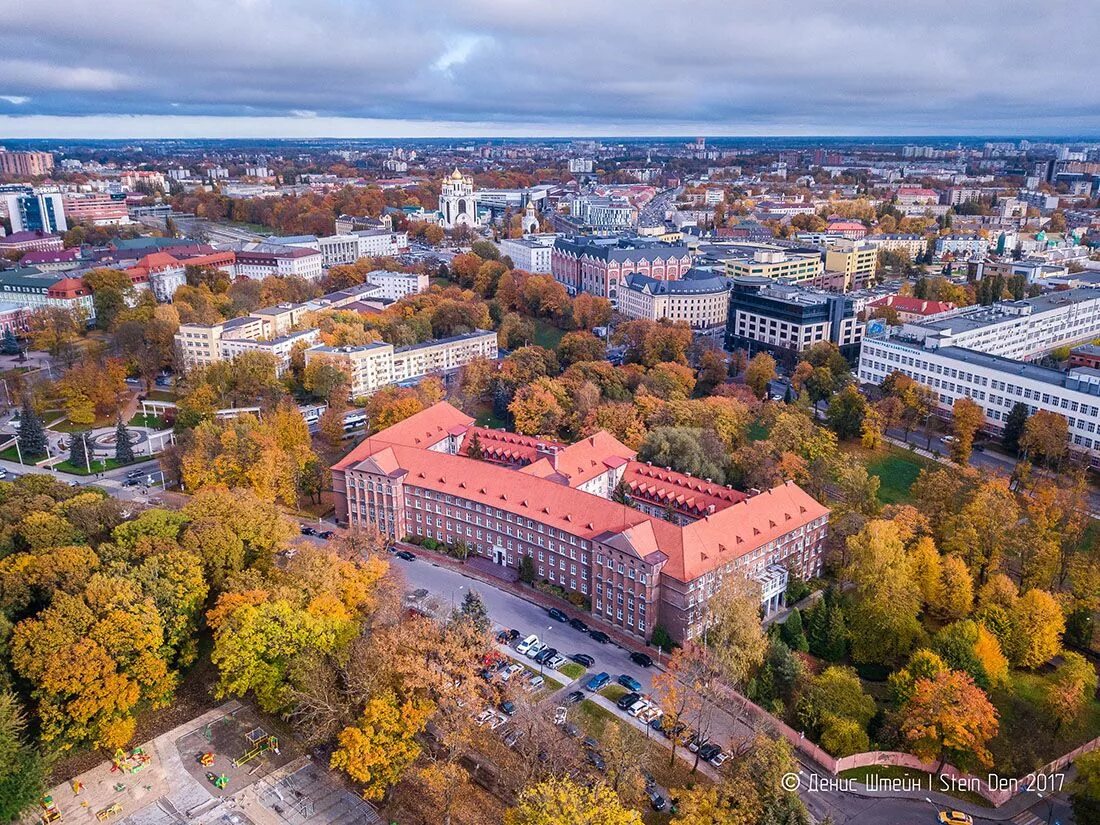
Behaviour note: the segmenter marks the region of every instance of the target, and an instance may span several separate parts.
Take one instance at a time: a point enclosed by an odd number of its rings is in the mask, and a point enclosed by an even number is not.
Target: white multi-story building
[[[928,348],[958,347],[1018,360],[1031,360],[1061,345],[1088,341],[1100,335],[1100,289],[1079,287],[1024,300],[1000,302],[988,307],[974,306],[953,310],[917,323],[905,324],[900,334]]]
[[[231,360],[245,352],[265,352],[271,354],[276,362],[276,375],[281,376],[289,367],[293,349],[300,344],[312,346],[319,340],[320,332],[316,328],[290,332],[270,339],[235,338],[231,334],[220,339],[219,344],[221,360]]]
[[[555,241],[560,235],[556,233],[528,234],[521,238],[511,239],[502,239],[499,243],[501,254],[510,257],[516,269],[538,274],[547,274],[551,273],[552,252]]]
[[[966,260],[983,257],[989,252],[989,240],[981,235],[953,235],[936,238],[934,249],[935,259],[941,259],[951,254],[956,259]]]
[[[1025,404],[1031,413],[1041,410],[1058,413],[1066,419],[1071,451],[1085,456],[1093,467],[1100,467],[1100,371],[1087,368],[1072,369],[1066,373],[999,356],[953,346],[927,348],[914,341],[897,336],[863,338],[857,375],[862,383],[880,384],[892,372],[901,372],[933,390],[940,415],[949,416],[956,400],[967,396],[982,408],[984,415],[983,431],[1000,434],[1012,409],[1018,403]]]
[[[379,287],[381,291],[372,294],[372,298],[396,301],[409,295],[418,294],[427,290],[430,283],[429,277],[426,273],[394,272],[383,270],[374,270],[366,275],[366,282]]]
[[[235,252],[234,273],[236,277],[245,277],[253,279],[262,279],[271,275],[286,277],[298,277],[310,280],[319,279],[323,274],[322,253],[316,249],[267,244],[259,245],[248,244],[250,248]]]
[[[626,317],[657,321],[663,319],[685,322],[696,330],[709,330],[724,327],[728,317],[731,279],[705,272],[691,271],[682,279],[669,281],[636,274],[628,275],[619,294],[618,311]]]
[[[895,234],[883,234],[869,235],[865,238],[866,242],[874,246],[879,250],[895,252],[906,252],[912,259],[924,252],[927,244],[925,237],[918,234]]]
[[[408,248],[408,237],[406,232],[393,232],[381,229],[356,231],[321,237],[309,235],[273,238],[272,241],[286,247],[317,250],[322,254],[322,267],[351,264],[364,257],[384,257],[399,255]]]
[[[338,347],[315,347],[305,351],[306,364],[321,359],[343,364],[351,378],[349,392],[352,398],[369,395],[389,384],[413,379],[433,373],[450,371],[463,366],[476,358],[496,358],[498,354],[497,335],[493,331],[476,330],[471,333],[399,348],[380,342],[358,346]]]

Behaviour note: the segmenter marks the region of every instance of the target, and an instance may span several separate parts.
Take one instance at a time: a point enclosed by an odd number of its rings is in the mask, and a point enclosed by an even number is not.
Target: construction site
[[[110,760],[49,791],[42,799],[39,810],[23,818],[23,825],[62,823],[66,825],[181,825],[192,822],[201,825],[372,825],[383,822],[374,810],[322,764],[316,764],[293,743],[284,742],[247,707],[234,700],[140,746],[116,752]]]

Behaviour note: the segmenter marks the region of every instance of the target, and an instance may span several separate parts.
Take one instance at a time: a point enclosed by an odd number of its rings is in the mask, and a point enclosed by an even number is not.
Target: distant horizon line
[[[925,141],[994,140],[1002,142],[1036,141],[1065,142],[1081,141],[1100,142],[1100,134],[1000,134],[975,132],[951,134],[853,134],[831,133],[809,134],[771,134],[767,135],[686,133],[673,135],[647,134],[642,133],[628,135],[618,134],[500,135],[461,135],[340,136],[328,135],[294,136],[260,135],[255,136],[239,135],[232,136],[136,135],[113,137],[91,135],[78,137],[50,135],[11,137],[0,136],[0,144],[42,141],[58,142],[89,141],[107,142],[158,141],[190,142],[197,141],[273,141],[286,142],[319,141],[333,142],[376,141],[543,141],[549,142],[587,140],[600,140],[621,142],[642,141],[664,142],[691,141],[696,139],[753,141],[792,140],[805,141],[822,140],[883,141]]]

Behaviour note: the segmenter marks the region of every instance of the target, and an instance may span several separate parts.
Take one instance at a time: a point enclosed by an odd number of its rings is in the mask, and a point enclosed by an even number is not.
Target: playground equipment
[[[198,760],[201,765],[205,767],[210,767],[215,762],[215,754],[212,752],[206,752],[201,754],[200,753]]]
[[[277,756],[279,752],[279,746],[277,737],[266,733],[262,728],[257,728],[245,735],[250,747],[244,754],[233,761],[234,767],[240,767],[268,751],[273,751]]]
[[[112,772],[120,772],[130,774],[138,773],[151,760],[151,756],[145,752],[142,748],[136,747],[130,754],[126,754],[121,748],[116,751],[113,759]]]
[[[72,793],[73,791],[74,796],[81,794],[84,788],[84,786],[82,782],[78,780],[73,780],[71,783]]]
[[[225,774],[217,775],[212,772],[207,772],[206,777],[217,789],[224,790],[228,785],[229,779]]]
[[[122,812],[122,805],[116,802],[111,804],[111,805],[96,812],[95,817],[100,821],[106,821],[112,817]]]
[[[50,795],[44,795],[39,802],[43,810],[41,816],[41,821],[43,825],[48,825],[51,823],[61,821],[63,817]]]

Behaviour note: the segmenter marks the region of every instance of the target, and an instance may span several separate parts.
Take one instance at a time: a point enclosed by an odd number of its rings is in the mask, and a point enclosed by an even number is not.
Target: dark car
[[[516,705],[511,700],[507,700],[502,702],[500,706],[501,711],[510,716],[516,712]]]
[[[317,534],[319,538],[326,540],[332,539],[335,535],[335,532],[331,530],[326,530],[320,532]]]
[[[565,735],[571,738],[576,738],[580,733],[579,729],[574,723],[567,722],[562,726],[562,730]]]
[[[593,750],[588,750],[586,753],[586,758],[589,763],[599,771],[603,772],[606,768],[606,763],[602,756],[597,752]]]
[[[641,698],[639,693],[633,692],[626,694],[616,701],[617,707],[622,710],[626,710],[627,709]]]
[[[595,738],[591,736],[586,736],[582,742],[583,747],[587,749],[594,750],[598,750],[599,746],[599,741]]]
[[[548,647],[541,651],[535,656],[534,661],[539,664],[545,664],[549,659],[558,654],[557,648]]]
[[[640,652],[632,652],[630,655],[630,659],[635,663],[642,667],[648,668],[648,667],[652,666],[653,662],[652,658],[647,654]]]
[[[651,807],[656,811],[663,811],[667,805],[665,798],[654,790],[649,795]]]
[[[142,483],[140,478],[126,478],[121,482],[121,486],[125,488],[134,487],[138,486]]]
[[[594,666],[595,662],[594,658],[588,654],[578,653],[569,657],[572,661],[585,667],[590,668]]]
[[[591,677],[586,684],[586,689],[592,692],[597,692],[610,683],[611,680],[610,675],[605,672],[601,672]]]
[[[564,623],[569,621],[568,616],[562,611],[557,608],[550,608],[548,611],[549,616],[556,621]]]
[[[417,558],[412,552],[405,550],[400,550],[395,555],[400,558],[406,561],[413,561]]]
[[[503,629],[496,634],[496,639],[499,643],[506,644],[510,641],[509,639],[509,635],[507,630]]]
[[[308,525],[300,525],[300,531],[301,535],[312,536],[316,535],[316,530],[312,527]]]
[[[605,632],[594,630],[589,632],[590,638],[599,643],[604,644],[610,642],[610,638]]]
[[[699,748],[698,753],[699,757],[704,761],[708,761],[721,752],[721,747],[713,743],[708,743]]]
[[[522,634],[518,630],[514,629],[509,629],[507,632],[507,639],[509,643],[513,642],[521,637]]]
[[[618,684],[619,684],[631,691],[640,692],[642,687],[639,681],[626,674],[621,674],[617,679]]]
[[[569,620],[569,625],[574,629],[580,632],[588,632],[588,628],[585,622],[578,618],[574,618]]]
[[[584,700],[585,694],[581,691],[577,690],[569,693],[565,698],[566,704],[577,704]]]

